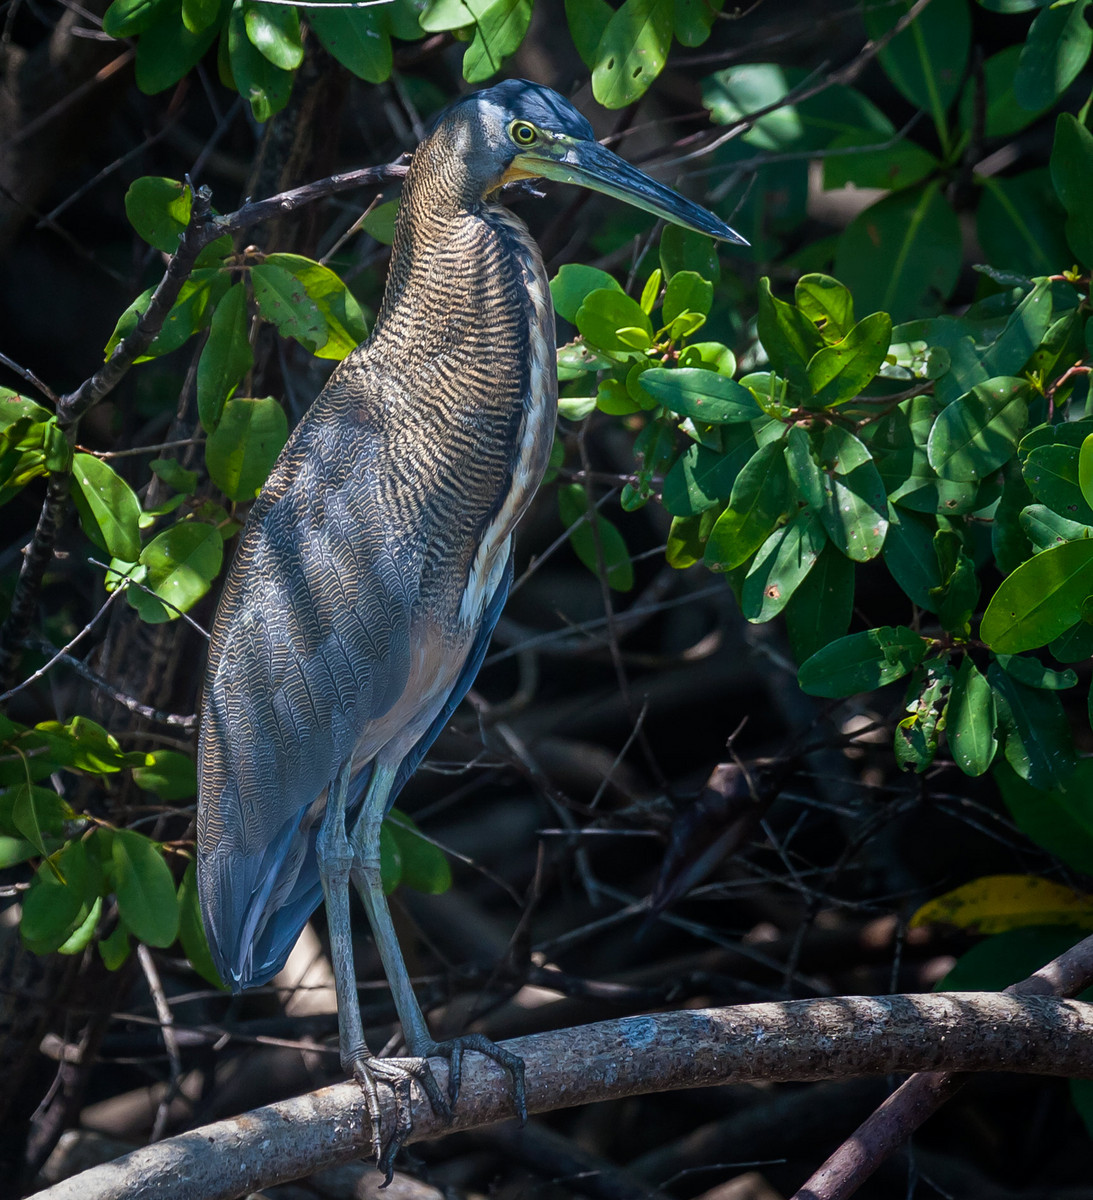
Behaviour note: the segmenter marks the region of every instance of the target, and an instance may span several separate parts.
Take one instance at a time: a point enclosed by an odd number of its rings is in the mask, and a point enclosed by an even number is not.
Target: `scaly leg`
[[[372,783],[377,792],[375,804],[367,798],[350,838],[354,854],[351,877],[363,901],[403,1030],[407,1046],[412,1055],[426,1059],[434,1055],[449,1058],[449,1099],[453,1108],[457,1100],[461,1079],[462,1055],[465,1050],[475,1050],[490,1057],[508,1072],[512,1080],[515,1105],[522,1122],[527,1119],[523,1061],[480,1034],[471,1034],[438,1043],[432,1038],[415,995],[397,938],[382,885],[380,862],[380,829],[386,804],[380,802],[380,792],[385,798],[396,773],[376,763]]]
[[[409,1083],[411,1077],[419,1080],[435,1112],[447,1116],[451,1112],[427,1064],[422,1065],[377,1058],[370,1053],[364,1037],[354,966],[348,888],[355,853],[346,834],[345,813],[352,763],[345,763],[335,784],[328,789],[327,806],[317,840],[317,855],[326,908],[338,1008],[341,1063],[346,1072],[358,1081],[364,1093],[371,1123],[371,1144],[378,1165],[390,1181],[394,1155],[412,1129]],[[396,1127],[385,1152],[382,1141],[377,1083],[384,1082],[393,1090],[396,1104]],[[376,768],[363,802],[365,807],[378,802],[382,806],[391,783]],[[382,787],[382,796],[376,796],[377,784]]]

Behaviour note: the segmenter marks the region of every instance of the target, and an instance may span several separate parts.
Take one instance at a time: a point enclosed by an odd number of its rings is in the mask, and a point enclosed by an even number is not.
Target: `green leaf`
[[[359,303],[334,271],[313,260],[296,254],[275,253],[267,255],[261,270],[277,272],[282,269],[303,288],[306,298],[313,303],[324,323],[324,330],[309,344],[298,331],[289,333],[319,357],[340,360],[353,350],[367,335],[367,327]],[[277,273],[267,278],[264,273],[262,278],[273,286],[284,286],[284,278]],[[293,289],[288,293],[294,301],[298,293]]]
[[[592,85],[594,98],[607,109],[622,108],[641,97],[663,69],[672,40],[674,12],[672,0],[625,0],[609,20],[596,49],[596,63],[592,73]]]
[[[984,939],[965,952],[946,976],[935,984],[935,991],[1002,991],[1009,986],[1025,979],[1072,947],[1085,936],[1085,931],[1076,927],[1064,928],[1045,926],[1032,926],[1010,930]]]
[[[866,130],[854,130],[842,134],[832,140],[827,150],[842,152],[831,154],[823,160],[823,185],[826,190],[834,190],[851,185],[858,188],[880,188],[893,191],[912,186],[935,174],[943,166],[935,156],[914,142],[905,139],[889,145],[891,139]]]
[[[197,393],[199,414],[203,428],[210,434],[216,428],[225,402],[254,364],[249,341],[245,285],[240,282],[231,287],[217,306],[212,317],[209,337],[202,351],[197,370]]]
[[[836,546],[853,561],[864,562],[877,556],[882,550],[888,528],[888,504],[884,484],[868,450],[856,436],[838,426],[829,426],[823,436],[820,454],[823,476],[824,502],[820,514],[828,534]]]
[[[741,589],[741,610],[746,619],[754,623],[771,620],[784,609],[811,572],[827,542],[827,538],[817,514],[803,508],[785,525],[771,533],[759,549],[748,571]]]
[[[87,918],[97,898],[97,874],[91,863],[86,843],[80,838],[68,842],[58,853],[42,863],[23,898],[20,930],[24,943],[36,954],[54,953]]]
[[[759,338],[775,371],[807,393],[812,392],[807,372],[807,365],[816,353],[822,349],[823,343],[815,325],[797,308],[775,298],[771,292],[769,278],[763,277],[759,285],[757,330]]]
[[[563,523],[567,528],[577,525],[568,536],[573,548],[580,559],[594,574],[598,574],[601,551],[608,585],[616,591],[629,591],[633,587],[634,579],[633,568],[624,539],[615,526],[596,511],[590,520],[595,522],[595,534],[589,519],[575,524],[588,516],[588,497],[582,484],[571,484],[559,488],[558,497],[559,512]]]
[[[962,239],[957,217],[945,200],[937,181],[901,191],[876,202],[855,217],[839,237],[835,257],[835,274],[851,289],[859,305],[869,310],[889,312],[894,321],[906,320],[937,308],[951,294],[959,275],[962,259]]]
[[[663,486],[663,503],[667,511],[674,516],[687,517],[702,513],[730,497],[735,481],[741,470],[757,451],[758,447],[752,428],[734,426],[723,429],[723,453],[698,444],[691,445],[680,457],[668,472]]]
[[[178,181],[160,177],[147,176],[136,179],[129,187],[124,200],[128,219],[140,237],[154,247],[167,253],[174,253],[177,249],[180,236],[185,229],[190,218],[191,204],[191,190]]]
[[[598,290],[609,289],[624,294],[621,286],[613,276],[597,268],[579,264],[564,264],[549,284],[556,312],[570,323],[575,324],[578,312],[586,297]]]
[[[1041,505],[1029,505],[1020,513],[1019,522],[1031,546],[1040,551],[1071,541],[1081,540],[1093,537],[1093,527],[1061,517],[1051,509]]]
[[[827,275],[812,273],[801,276],[795,287],[795,304],[805,316],[816,325],[826,343],[833,344],[843,339],[854,326],[854,313],[851,293],[844,285]]]
[[[998,654],[996,658],[1000,666],[1015,679],[1029,687],[1055,691],[1068,689],[1076,685],[1079,680],[1074,670],[1056,671],[1046,667],[1036,659],[1023,655],[1012,655]]]
[[[950,752],[961,771],[970,776],[983,775],[993,761],[997,748],[996,728],[997,717],[992,689],[970,658],[965,656],[956,673],[950,695],[946,718],[946,730]]]
[[[298,12],[292,5],[266,4],[259,0],[245,0],[243,7],[246,34],[251,44],[274,66],[290,71],[295,70],[303,62],[303,49]]]
[[[812,695],[829,698],[839,698],[866,691],[870,691],[902,678],[921,662],[929,649],[929,642],[906,627],[890,627],[886,626],[839,638],[812,655],[799,669],[798,680],[802,690]]]
[[[382,244],[389,245],[393,244],[395,225],[400,201],[396,199],[378,205],[370,209],[361,220],[361,228],[373,238]]]
[[[130,938],[125,926],[119,923],[110,935],[100,940],[99,945],[100,955],[107,970],[113,972],[120,968],[128,958],[130,951]]]
[[[965,637],[970,635],[969,621],[978,604],[980,589],[973,560],[966,554],[960,536],[951,530],[939,529],[934,536],[935,549],[943,581],[930,594],[944,630]]]
[[[1032,495],[1059,515],[1082,524],[1093,524],[1093,511],[1082,496],[1078,481],[1079,461],[1079,447],[1057,443],[1035,446],[1029,451],[1022,468],[1023,477]]]
[[[1093,433],[1084,439],[1079,451],[1078,474],[1079,487],[1087,504],[1093,509]]]
[[[669,280],[680,271],[693,271],[716,286],[720,279],[720,262],[717,243],[710,237],[674,224],[667,224],[661,234],[659,246],[659,260],[665,278]]]
[[[854,398],[874,379],[888,351],[892,329],[891,318],[885,313],[874,313],[858,323],[839,341],[821,348],[808,362],[807,373],[815,404],[825,407],[833,407]]]
[[[976,386],[971,391],[942,410],[929,437],[928,454],[930,464],[942,478],[967,481],[978,480],[998,469],[1014,455],[1020,437],[1027,423],[1029,385],[1022,379],[1001,377]]]
[[[1052,190],[1048,169],[1042,167],[1013,176],[992,176],[981,179],[982,195],[976,214],[976,231],[987,261],[996,266],[1028,275],[1048,275],[1057,272],[1060,263],[1068,261],[1071,253],[1065,235],[1065,211]]]
[[[533,0],[494,0],[476,21],[474,36],[463,58],[463,77],[468,82],[482,82],[490,78],[500,70],[505,59],[518,49],[530,23]]]
[[[382,6],[352,9],[325,6],[321,3],[315,3],[307,8],[308,21],[322,45],[334,58],[356,76],[370,83],[377,84],[386,81],[391,75],[393,59],[389,28],[390,19]]]
[[[84,531],[93,542],[107,550],[112,556],[128,561],[134,561],[140,553],[141,546],[139,532],[140,504],[131,488],[105,461],[89,454],[77,453],[73,459],[73,497]]]
[[[401,883],[423,893],[434,895],[442,894],[450,889],[452,881],[451,871],[445,854],[422,835],[410,817],[399,809],[393,808],[385,821],[398,847],[401,861]]]
[[[952,683],[952,671],[947,659],[935,658],[916,668],[908,685],[906,709],[909,714],[897,724],[894,740],[894,755],[901,770],[911,769],[919,773],[923,772],[934,762],[944,721],[947,693]]]
[[[1083,873],[1093,875],[1093,804],[1089,801],[1093,793],[1093,759],[1080,759],[1071,775],[1057,788],[1047,792],[1034,788],[1002,762],[995,767],[994,775],[1004,802],[1018,828],[1037,844]]]
[[[57,952],[63,955],[73,955],[81,953],[91,941],[96,929],[102,908],[102,897],[95,897],[86,915],[82,921],[63,943],[57,948]]]
[[[984,134],[988,139],[1009,137],[1033,122],[1051,103],[1030,111],[1018,102],[1014,86],[1023,45],[1011,45],[986,59],[982,68],[982,85],[985,91],[985,111]],[[977,81],[973,77],[965,88],[960,105],[961,121],[965,128],[972,128],[975,121],[974,109],[977,99]]]
[[[219,13],[223,13],[223,4],[218,5],[218,18],[199,32],[192,32],[183,22],[181,7],[172,0],[171,4],[156,5],[156,20],[142,30],[136,49],[135,74],[137,85],[145,94],[155,94],[174,86],[200,61],[216,39],[219,27]]]
[[[675,36],[684,46],[693,47],[703,44],[709,36],[713,23],[723,6],[723,0],[673,0]]]
[[[801,664],[835,639],[845,635],[852,615],[855,581],[854,566],[848,558],[828,541],[811,570],[794,592],[785,609],[787,631],[794,658]]]
[[[140,564],[146,568],[145,584],[153,595],[132,586],[127,591],[127,599],[148,623],[159,623],[176,619],[180,611],[185,612],[205,594],[220,570],[223,553],[223,539],[218,529],[202,522],[188,520],[179,523],[159,534],[145,547],[140,556]]]
[[[1058,637],[1081,619],[1083,602],[1093,593],[1093,539],[1063,544],[1040,553],[1022,565],[1002,582],[989,603],[981,625],[980,636],[996,653],[1015,653],[1038,648]]]
[[[254,500],[288,439],[287,417],[275,399],[267,398],[238,398],[227,401],[219,424],[207,439],[205,448],[206,462],[212,481],[231,499],[238,502]]]
[[[987,677],[995,696],[1000,726],[1005,733],[1004,752],[1006,760],[1018,775],[1034,787],[1044,789],[1056,788],[1063,784],[1073,771],[1076,761],[1068,719],[1055,692],[1027,687],[1017,681],[996,662],[988,667]]]
[[[786,70],[778,64],[758,62],[723,69],[702,81],[702,98],[715,123],[729,125],[746,122],[742,140],[749,145],[767,150],[778,151],[800,146],[803,131],[800,116],[791,103],[779,104],[789,96],[790,84]],[[756,120],[750,115],[757,112],[763,113]]]
[[[713,299],[713,285],[697,273],[690,271],[678,271],[668,280],[663,305],[663,323],[668,325],[685,312],[697,313],[705,316],[709,313]]]
[[[199,34],[217,22],[220,14],[220,0],[182,0],[182,19],[184,27],[192,33]]]
[[[174,750],[159,750],[148,753],[146,765],[132,768],[133,781],[141,788],[152,792],[165,801],[183,800],[195,796],[197,792],[196,772],[193,760],[189,755]]]
[[[653,334],[652,323],[638,303],[619,289],[609,287],[594,290],[586,295],[576,314],[575,322],[580,333],[594,345],[608,351],[626,350],[630,348],[617,334],[620,329],[641,329],[651,341]]]
[[[639,385],[661,404],[678,414],[709,424],[725,424],[751,421],[762,417],[762,412],[750,391],[724,376],[704,368],[653,368],[642,372]]]
[[[103,30],[114,38],[130,37],[144,33],[172,10],[175,0],[114,0],[107,9],[103,19]]]
[[[1057,119],[1055,137],[1050,163],[1051,174],[1055,189],[1067,212],[1066,236],[1072,250],[1082,264],[1088,266],[1093,265],[1093,215],[1088,200],[1093,184],[1093,136],[1074,116],[1063,112]]]
[[[719,514],[716,508],[694,516],[673,518],[668,537],[665,555],[668,565],[680,570],[688,568],[702,560],[709,535]]]
[[[240,95],[249,102],[255,121],[262,123],[269,120],[273,114],[282,110],[288,102],[293,80],[292,73],[275,64],[267,54],[257,48],[248,35],[244,0],[233,0],[228,21],[228,49],[232,74]]]
[[[178,299],[168,314],[159,333],[143,357],[135,361],[141,362],[170,353],[178,349],[192,336],[208,324],[215,307],[230,286],[227,274],[212,268],[201,268],[193,271],[180,290]],[[149,289],[134,301],[121,316],[105,348],[105,356],[109,358],[114,349],[135,327],[140,316],[147,310],[153,289]]]
[[[591,69],[596,63],[596,50],[614,11],[607,0],[565,0],[565,12],[570,33],[579,56],[586,66]]]
[[[785,452],[791,480],[797,490],[799,499],[804,501],[814,512],[821,513],[825,502],[824,479],[812,437],[799,425],[794,425],[789,430],[785,445]]]
[[[1073,0],[1044,7],[1033,21],[1021,52],[1013,84],[1014,96],[1020,106],[1031,111],[1038,111],[1053,105],[1079,74],[1087,62],[1093,43],[1093,33],[1084,16],[1089,0]]]
[[[936,522],[893,508],[893,516],[883,548],[884,561],[893,578],[915,605],[930,611],[936,611],[940,600],[932,592],[942,587],[942,578],[934,541],[934,536],[937,530]]]
[[[179,934],[179,907],[173,879],[159,847],[144,835],[128,830],[115,830],[112,840],[112,858],[114,887],[120,918],[133,935],[150,946],[164,948],[170,945]]]
[[[911,24],[882,48],[878,56],[885,73],[906,99],[932,116],[939,128],[944,128],[945,112],[954,100],[964,79],[971,42],[971,26],[968,6],[964,3],[946,3],[939,5],[928,5]],[[901,0],[894,4],[881,0],[868,0],[865,9],[866,28],[870,37],[876,39],[892,28],[912,7],[912,0]]]
[[[187,867],[178,891],[179,930],[178,938],[184,952],[197,973],[214,986],[224,988],[223,983],[212,959],[205,932],[201,911],[197,885],[195,864],[191,861]]]
[[[790,510],[789,478],[782,445],[775,440],[760,448],[739,473],[733,485],[729,506],[722,514],[712,530],[707,547],[705,561],[713,569],[730,570],[741,565],[764,543],[779,522]]]

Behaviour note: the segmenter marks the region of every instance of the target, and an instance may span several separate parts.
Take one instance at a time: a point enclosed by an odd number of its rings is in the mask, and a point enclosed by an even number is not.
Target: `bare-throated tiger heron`
[[[514,79],[454,103],[417,148],[405,179],[384,299],[371,336],[342,362],[294,432],[250,512],[213,624],[205,682],[199,756],[198,881],[209,945],[220,973],[236,989],[268,981],[283,965],[306,921],[325,897],[338,1004],[342,1064],[366,1089],[379,1156],[377,1079],[395,1088],[402,1137],[408,1117],[408,1071],[420,1079],[436,1109],[448,1109],[428,1067],[373,1057],[365,1043],[354,974],[349,911],[350,881],[362,896],[411,1056],[447,1055],[451,1062],[450,1100],[455,1103],[462,1050],[479,1049],[510,1070],[519,1110],[524,1110],[522,1062],[480,1036],[434,1043],[415,997],[380,882],[380,827],[385,813],[474,681],[512,578],[512,536],[545,471],[554,432],[557,390],[554,315],[541,255],[522,222],[490,198],[509,181],[544,177],[594,188],[716,239],[744,241],[718,218],[637,171],[596,143],[591,125],[556,92]]]

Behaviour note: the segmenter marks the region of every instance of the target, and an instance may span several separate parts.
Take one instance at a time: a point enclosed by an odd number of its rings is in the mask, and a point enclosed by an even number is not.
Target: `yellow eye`
[[[520,146],[531,146],[537,139],[537,131],[533,126],[525,122],[517,121],[512,124],[510,128],[510,136],[515,143]]]

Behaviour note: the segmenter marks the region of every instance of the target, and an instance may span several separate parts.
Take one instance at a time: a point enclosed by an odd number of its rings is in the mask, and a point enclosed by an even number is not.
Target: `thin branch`
[[[639,1094],[761,1080],[765,1083],[858,1077],[944,1066],[963,1071],[986,1070],[1077,1077],[1093,1077],[1093,1005],[1045,996],[1008,996],[995,993],[953,993],[790,1001],[632,1017],[510,1040],[503,1046],[525,1060],[528,1110],[537,1113]],[[228,1200],[368,1154],[371,1134],[363,1094],[357,1084],[346,1082],[187,1132],[84,1172],[36,1194],[39,1200]],[[513,1105],[505,1071],[479,1054],[469,1054],[464,1062],[462,1092],[451,1124],[434,1114],[416,1084],[413,1088],[413,1131],[408,1141],[421,1141],[511,1118]],[[381,1094],[383,1126],[393,1129],[394,1105],[386,1088]],[[441,1088],[446,1088],[446,1062],[431,1060]]]

